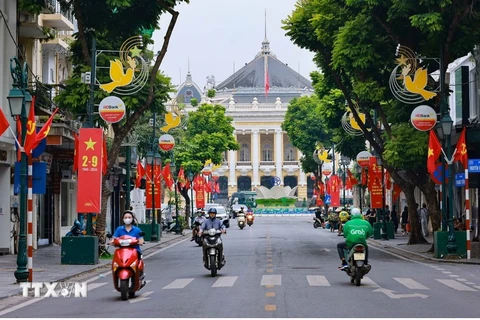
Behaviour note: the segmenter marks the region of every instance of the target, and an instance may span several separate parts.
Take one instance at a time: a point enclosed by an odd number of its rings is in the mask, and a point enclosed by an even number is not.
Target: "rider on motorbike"
[[[346,208],[343,208],[341,212],[339,214],[340,223],[339,225],[338,236],[344,235],[343,234],[343,226],[350,218],[350,216]]]
[[[197,217],[195,217],[194,222],[194,224],[198,223],[200,227],[206,219],[205,214],[202,210],[198,210],[197,213]],[[190,241],[194,241],[195,240],[195,236],[198,231],[199,227],[197,227],[196,224],[192,231],[192,237]]]
[[[346,237],[346,241],[337,244],[337,250],[342,263],[342,264],[338,269],[343,270],[348,267],[348,263],[345,259],[345,255],[344,250],[351,248],[356,244],[361,244],[365,246],[365,265],[368,265],[368,247],[366,239],[367,239],[373,235],[373,229],[369,222],[364,221],[359,208],[353,208],[351,211],[351,220],[344,224],[344,236]]]
[[[199,236],[202,236],[204,230],[211,230],[209,229],[221,230],[222,233],[226,233],[226,229],[222,222],[222,220],[216,218],[217,212],[216,208],[210,208],[208,211],[208,219],[206,219],[200,227],[199,232]],[[219,256],[222,256],[222,263],[224,266],[225,262],[225,258],[223,254],[223,243],[219,248]],[[205,262],[205,257],[207,256],[206,251],[207,249],[205,245],[203,247],[203,254],[204,264]]]
[[[133,211],[127,210],[123,213],[122,217],[124,224],[123,226],[119,226],[116,230],[114,234],[112,239],[109,244],[113,244],[115,238],[117,238],[126,235],[137,238],[139,244],[135,248],[138,252],[139,259],[143,258],[142,257],[142,253],[140,247],[144,242],[143,236],[138,235],[143,231],[135,225],[138,224],[135,217]]]

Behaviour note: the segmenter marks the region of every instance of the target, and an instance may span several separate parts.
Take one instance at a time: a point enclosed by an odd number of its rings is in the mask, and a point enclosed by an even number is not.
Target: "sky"
[[[177,85],[185,81],[189,61],[193,79],[200,88],[204,87],[208,76],[214,75],[217,85],[234,73],[234,64],[237,71],[243,66],[254,59],[256,54],[260,51],[265,32],[265,9],[267,16],[267,37],[270,42],[271,51],[281,61],[285,63],[305,77],[310,80],[309,73],[317,69],[313,62],[313,53],[298,47],[285,35],[286,31],[281,29],[282,25],[281,21],[289,16],[294,9],[297,0],[190,0],[190,4],[177,5],[176,10],[180,13],[165,57],[160,68],[167,75],[172,78],[173,85]],[[170,14],[164,14],[160,22],[161,29],[155,31],[153,35],[154,45],[154,52],[159,52],[163,43],[163,38],[170,20]]]

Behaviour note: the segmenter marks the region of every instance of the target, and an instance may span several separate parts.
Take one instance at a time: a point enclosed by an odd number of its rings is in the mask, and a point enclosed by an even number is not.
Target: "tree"
[[[233,118],[225,115],[226,109],[220,105],[202,104],[197,110],[189,113],[185,131],[179,128],[171,134],[182,142],[174,149],[175,160],[177,168],[184,167],[186,173],[191,172],[195,174],[200,172],[207,160],[211,160],[213,164],[217,165],[222,164],[225,152],[231,150],[238,150],[239,146],[233,135],[235,129],[232,124]],[[187,217],[191,210],[190,205],[190,197],[186,188],[179,188],[180,192],[186,201],[187,211]]]
[[[85,115],[88,92],[88,87],[80,83],[80,74],[90,69],[91,63],[91,44],[94,36],[97,43],[97,48],[105,50],[118,50],[123,41],[142,32],[142,30],[159,28],[158,21],[168,13],[170,20],[161,49],[156,55],[147,83],[139,93],[133,96],[124,97],[128,117],[123,121],[111,125],[115,136],[108,157],[108,170],[113,166],[119,154],[122,142],[141,116],[151,108],[151,104],[154,103],[154,111],[163,112],[163,102],[167,101],[170,88],[169,78],[157,73],[166,53],[179,13],[173,9],[177,3],[190,1],[182,0],[59,0],[63,9],[73,10],[79,28],[71,47],[72,54],[71,61],[75,66],[73,78],[67,82],[67,90],[57,98],[56,102],[64,108],[68,108],[77,114]],[[103,246],[105,242],[105,235],[107,199],[111,194],[105,186],[106,175],[103,179],[102,206],[101,212],[97,217],[97,224],[96,233],[99,237],[99,242]],[[104,94],[96,89],[95,94],[95,103],[99,103]],[[143,35],[143,44],[153,43],[148,35]],[[99,72],[98,76],[100,81],[109,75],[105,72]],[[147,59],[154,56],[149,52],[144,50],[144,56]],[[98,59],[109,59],[108,56]]]
[[[425,194],[433,217],[439,218],[438,207],[433,184],[426,172],[425,164],[427,144],[418,144],[410,154],[414,156],[412,161],[399,161],[399,141],[403,144],[409,145],[414,142],[414,137],[422,136],[421,142],[425,143],[425,135],[402,127],[408,120],[409,112],[397,112],[398,109],[411,110],[412,106],[405,106],[393,98],[388,85],[389,76],[392,69],[395,49],[399,42],[426,56],[438,57],[440,48],[443,47],[441,58],[443,63],[440,69],[443,74],[448,63],[472,50],[478,39],[480,17],[477,13],[479,4],[476,0],[460,2],[429,1],[417,3],[397,0],[388,1],[340,0],[305,0],[297,3],[295,10],[284,22],[287,34],[297,45],[315,52],[315,61],[325,74],[324,83],[341,90],[355,119],[360,126],[366,139],[380,157],[393,178],[402,188],[407,198],[410,219],[412,227],[409,243],[418,243],[426,241],[421,234],[415,207],[415,201],[413,192],[415,185]],[[356,101],[366,116],[366,124],[362,123],[352,101]],[[375,113],[384,129],[383,133],[379,130],[380,126],[374,120],[371,113]],[[433,105],[439,111],[441,94]],[[434,229],[439,227],[438,219],[433,219]],[[430,65],[428,70],[433,71],[436,66]],[[398,122],[391,126],[392,119]]]

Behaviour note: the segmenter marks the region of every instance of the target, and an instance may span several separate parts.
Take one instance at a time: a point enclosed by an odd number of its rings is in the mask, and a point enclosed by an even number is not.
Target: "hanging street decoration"
[[[159,144],[159,148],[164,151],[169,151],[173,149],[175,145],[175,142],[174,137],[168,134],[163,134],[165,135],[160,136],[158,144]]]
[[[120,95],[131,95],[141,90],[147,82],[149,77],[149,63],[140,55],[141,51],[140,47],[143,47],[143,41],[141,36],[134,36],[124,41],[119,50],[119,58],[114,60],[109,60],[109,67],[99,66],[101,67],[96,66],[97,69],[109,69],[109,74],[112,82],[101,84],[99,87],[107,93],[114,93]],[[99,50],[97,56],[103,52],[103,50]]]
[[[347,108],[347,112],[343,115],[341,121],[343,129],[347,132],[347,134],[354,136],[359,136],[363,135],[363,132],[359,125],[355,119],[352,112],[350,108]],[[365,124],[365,114],[360,112],[358,104],[355,100],[352,100],[353,105],[355,110],[363,124]]]
[[[411,123],[417,130],[422,131],[428,131],[434,128],[437,122],[437,115],[434,109],[429,106],[425,105],[420,105],[413,110],[411,114]]]
[[[367,151],[362,151],[357,154],[356,159],[357,163],[363,168],[365,168],[369,166],[370,161],[370,157],[372,157],[371,153]]]
[[[397,59],[396,58],[397,65],[392,72],[389,81],[391,91],[396,98],[400,101],[407,104],[417,104],[434,98],[439,90],[439,86],[435,84],[433,89],[429,83],[429,74],[426,65],[425,67],[418,65],[422,62],[424,63],[429,60],[433,60],[438,64],[438,59],[419,57],[410,48],[398,44],[396,53]]]
[[[171,107],[171,111],[165,114],[165,121],[166,125],[161,128],[162,131],[166,133],[171,129],[178,127],[181,123],[181,119],[180,112],[178,107],[178,103],[176,99],[173,99],[172,102]]]
[[[101,101],[99,107],[99,114],[102,119],[108,123],[116,123],[120,121],[124,118],[125,114],[125,105],[121,99],[115,96],[108,96]]]

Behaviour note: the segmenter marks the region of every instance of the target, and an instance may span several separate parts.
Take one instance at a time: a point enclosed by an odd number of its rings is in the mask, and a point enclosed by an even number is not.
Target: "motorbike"
[[[84,236],[85,232],[85,231],[81,223],[76,219],[75,219],[74,223],[70,230],[65,236],[75,236],[73,237],[80,236]]]
[[[237,222],[238,226],[242,231],[245,226],[246,221],[244,220],[246,220],[245,215],[243,212],[239,212],[237,215]]]
[[[316,228],[321,227],[325,229],[324,221],[323,221],[321,217],[320,219],[315,216],[313,218],[314,224],[313,222],[313,226],[316,230]]]
[[[202,246],[202,237],[198,235],[199,230],[201,223],[197,221],[194,222],[195,227],[194,228],[196,231],[194,238],[195,243],[199,244],[198,245],[198,246]]]
[[[252,226],[253,222],[254,222],[254,218],[252,213],[247,213],[246,216],[248,226]]]
[[[223,257],[223,246],[221,236],[221,230],[217,230],[212,228],[204,231],[203,235],[204,239],[203,241],[204,259],[204,265],[206,269],[210,270],[212,278],[217,275],[217,271],[221,269],[225,264]],[[220,252],[222,252],[222,256],[220,256]]]
[[[144,263],[142,259],[139,259],[138,252],[134,247],[138,244],[138,238],[125,235],[114,239],[113,245],[118,248],[115,250],[112,262],[112,269],[113,281],[115,289],[121,293],[122,300],[135,297],[135,293],[144,287],[146,283],[144,280],[144,276],[143,272],[144,268]],[[145,232],[140,232],[139,236],[144,236]],[[107,238],[112,238],[112,234],[107,234]]]
[[[361,285],[361,280],[363,276],[369,273],[371,269],[370,265],[365,264],[366,253],[366,249],[364,245],[360,244],[355,244],[351,250],[345,250],[345,258],[346,256],[349,267],[343,270],[349,275],[351,279],[351,283],[355,283],[356,287]]]

